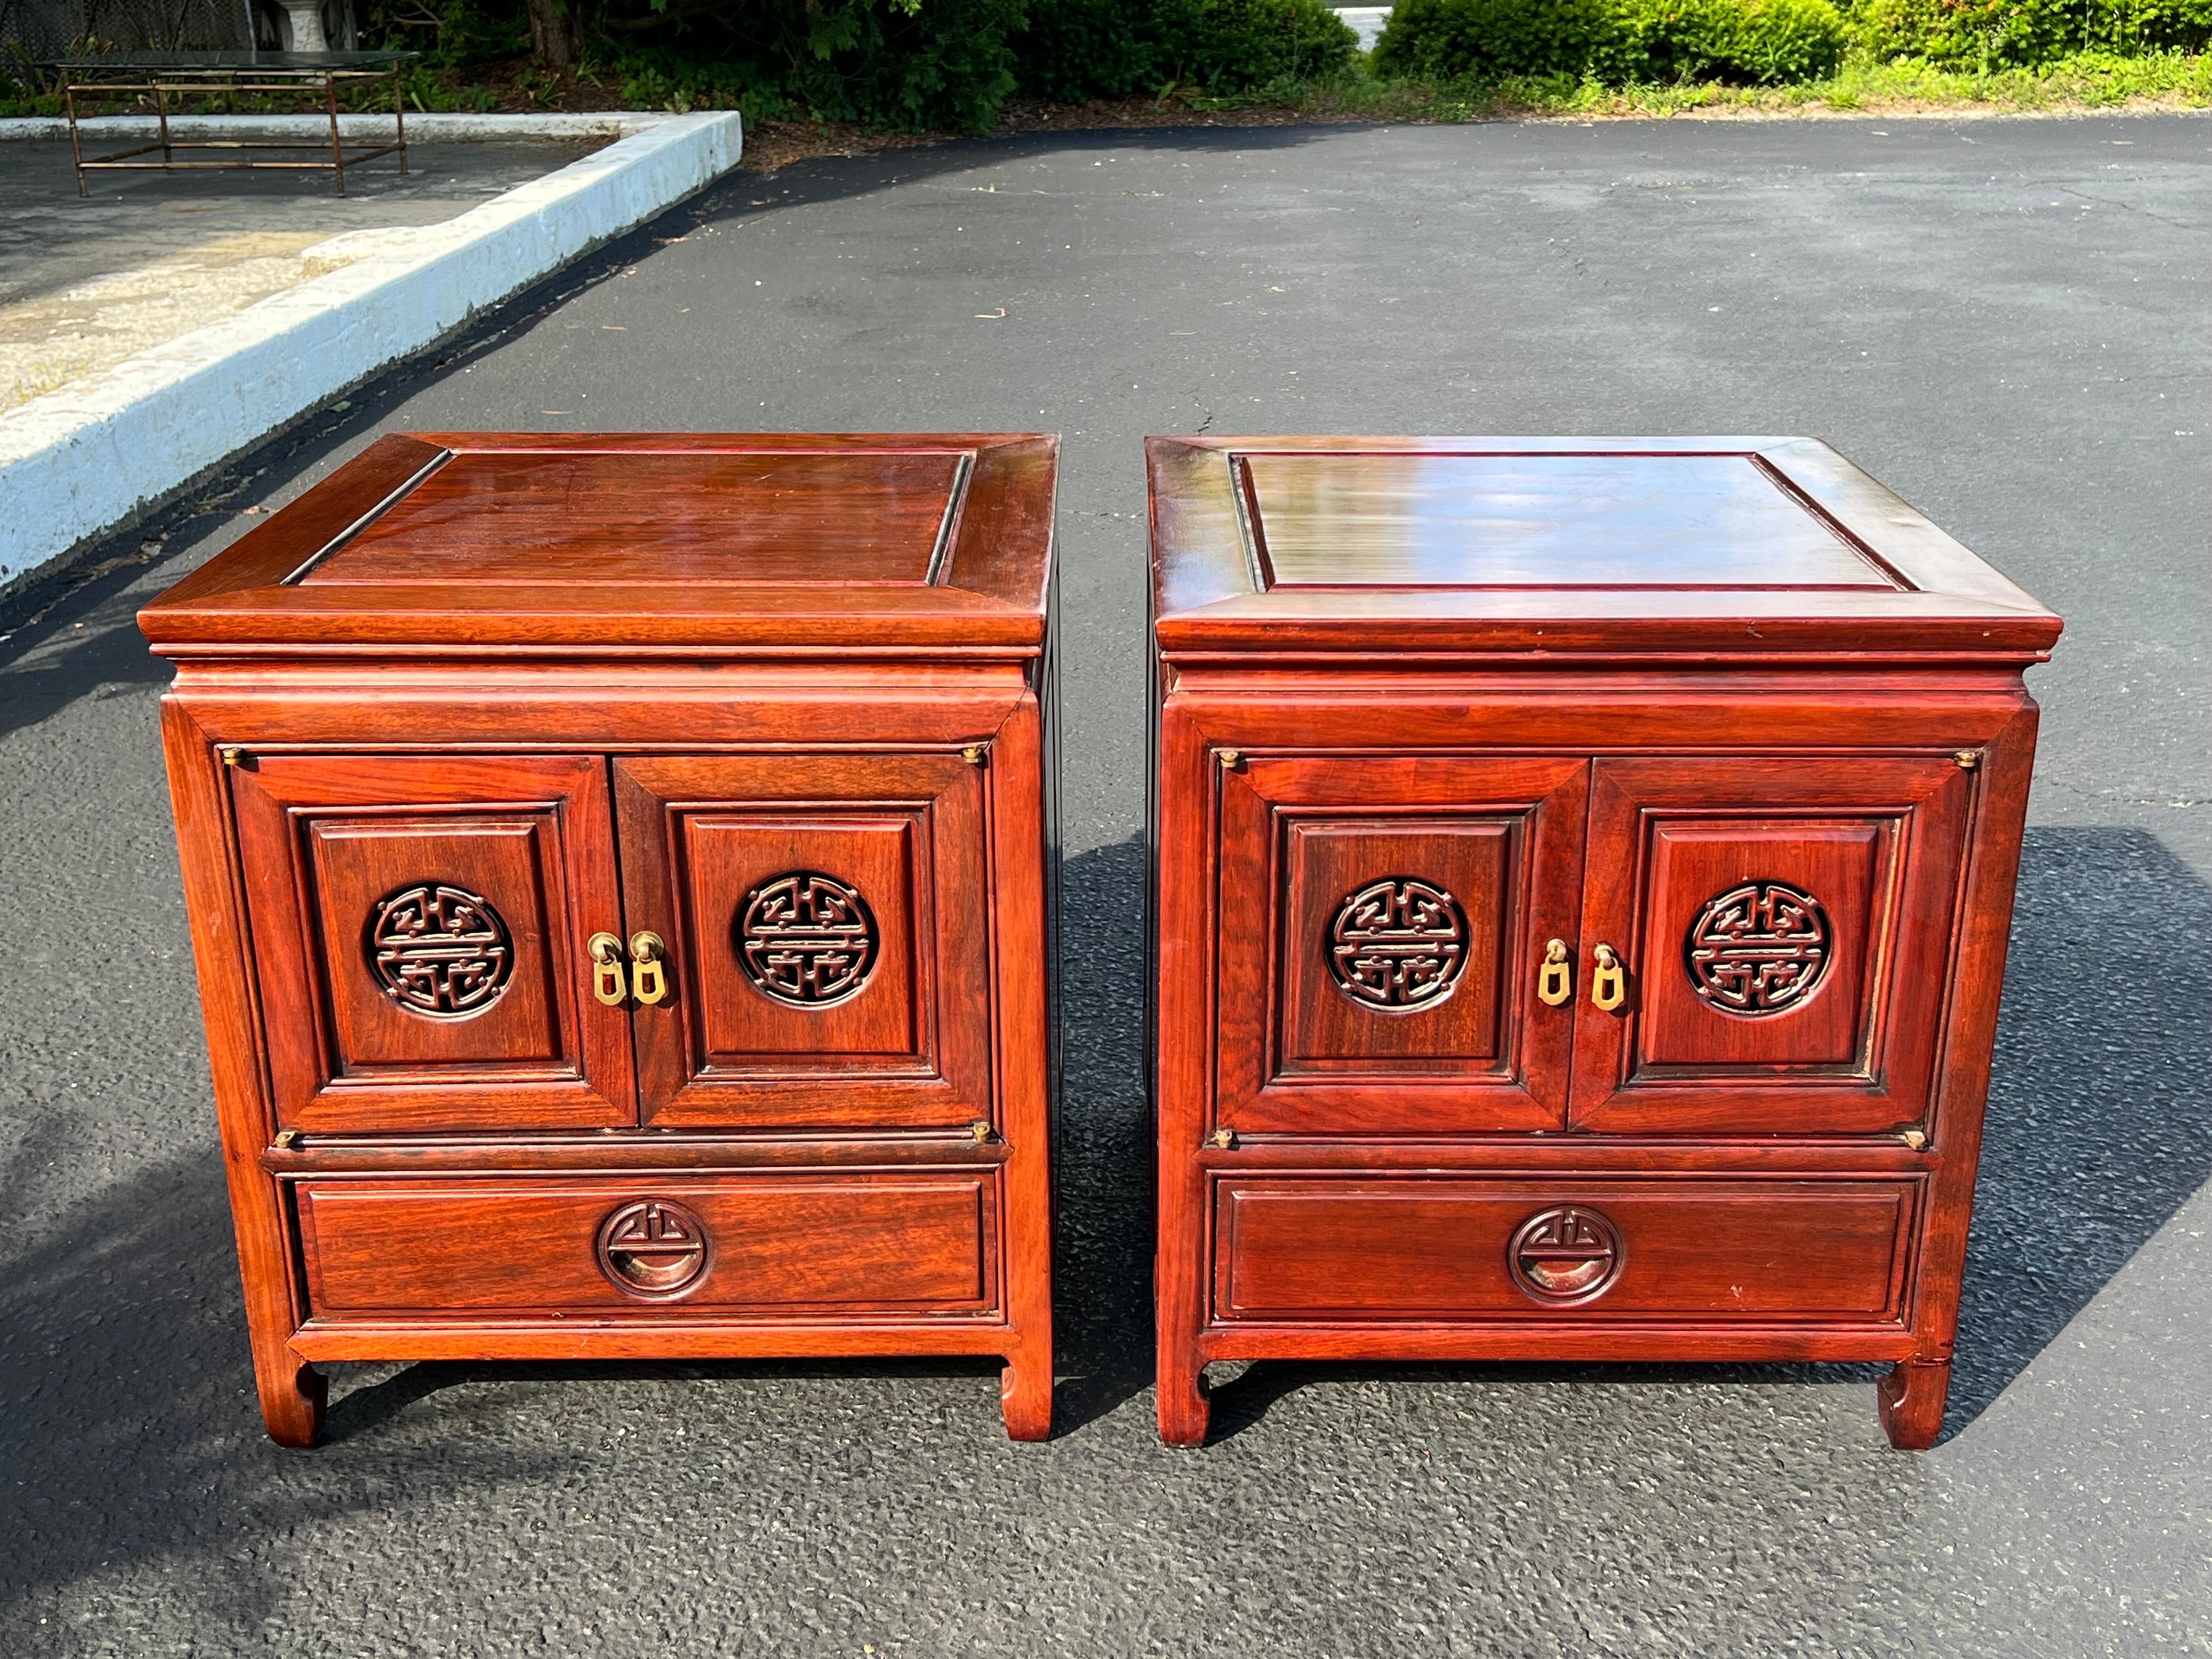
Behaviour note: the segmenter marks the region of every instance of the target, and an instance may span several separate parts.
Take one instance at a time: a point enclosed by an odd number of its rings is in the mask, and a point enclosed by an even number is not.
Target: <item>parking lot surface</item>
[[[2179,116],[2039,120],[1603,123],[1049,135],[807,163],[731,180],[259,452],[100,556],[90,580],[0,627],[0,1645],[13,1654],[1600,1655],[2159,1655],[2212,1651],[2212,755],[2206,748],[2212,119]],[[131,627],[132,608],[385,430],[529,428],[1037,428],[1063,432],[1066,1089],[1060,1137],[1060,1431],[1045,1446],[1003,1439],[992,1365],[928,1363],[339,1367],[328,1445],[305,1454],[269,1445],[256,1413],[155,722],[165,676]],[[1870,1368],[1261,1364],[1224,1387],[1206,1449],[1158,1446],[1148,1388],[1148,1186],[1141,1055],[1146,547],[1141,436],[1194,432],[1814,434],[1827,438],[2069,619],[2055,661],[2031,679],[2046,709],[1946,1442],[1915,1456],[1881,1440]]]

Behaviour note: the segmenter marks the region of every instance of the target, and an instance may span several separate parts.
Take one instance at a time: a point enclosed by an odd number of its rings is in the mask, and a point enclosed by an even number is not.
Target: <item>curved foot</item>
[[[1041,1360],[1013,1360],[1004,1366],[1001,1374],[1002,1413],[1008,1437],[1018,1442],[1042,1442],[1050,1437],[1053,1405],[1053,1373],[1049,1358]]]
[[[309,1364],[295,1362],[274,1376],[264,1371],[258,1376],[261,1404],[268,1434],[276,1443],[298,1449],[314,1447],[322,1433],[327,1395],[327,1380]]]
[[[1210,1424],[1210,1404],[1200,1368],[1172,1368],[1164,1363],[1158,1370],[1156,1387],[1159,1436],[1166,1444],[1195,1448],[1206,1443]]]
[[[1892,1444],[1899,1449],[1927,1449],[1935,1444],[1942,1428],[1952,1369],[1952,1362],[1911,1360],[1898,1363],[1877,1387],[1881,1422]]]

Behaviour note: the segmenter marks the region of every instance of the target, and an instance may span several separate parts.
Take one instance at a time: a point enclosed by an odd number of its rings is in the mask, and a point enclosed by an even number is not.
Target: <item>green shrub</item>
[[[1379,74],[1440,80],[1464,77],[1492,81],[1507,76],[1580,76],[1617,33],[1610,0],[1398,0],[1372,54],[1373,65]]]
[[[1069,103],[1095,97],[1121,97],[1160,87],[1158,33],[1152,24],[1152,8],[1135,0],[1030,0],[1026,28],[1014,40],[1017,81],[1024,93]]]
[[[2104,52],[2129,56],[2163,49],[2203,50],[2212,42],[2212,0],[1863,0],[1855,18],[1859,42],[1878,61],[1916,59],[1941,66],[1983,70],[2044,65],[2077,52]]]
[[[1316,77],[1343,70],[1357,49],[1358,35],[1319,0],[1161,0],[1154,13],[1163,44],[1158,66],[1165,81],[1221,91],[1241,91],[1291,76]]]
[[[1320,0],[1030,0],[1028,28],[1016,41],[1017,74],[1022,89],[1039,96],[1072,101],[1091,97],[1118,97],[1175,84],[1224,92],[1243,91],[1289,77],[1323,76],[1346,68],[1357,47],[1357,35]]]
[[[1609,85],[1715,80],[1758,85],[1820,78],[1836,71],[1849,40],[1849,25],[1829,0],[1401,0],[1374,52],[1378,73],[1437,79],[1560,76],[1593,78]]]
[[[537,0],[541,26],[549,15],[583,73],[621,87],[628,102],[665,107],[738,106],[757,117],[800,113],[900,128],[986,128],[1014,86],[1011,38],[1024,21],[1025,0]],[[370,0],[364,15],[364,43],[411,46],[441,68],[518,54],[533,42],[530,0]]]

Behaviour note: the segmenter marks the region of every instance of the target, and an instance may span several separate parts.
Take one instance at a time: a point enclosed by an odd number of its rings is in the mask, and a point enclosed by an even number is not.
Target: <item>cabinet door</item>
[[[986,770],[951,754],[810,754],[617,759],[615,781],[629,925],[665,939],[671,988],[665,1000],[635,1010],[643,1117],[652,1124],[742,1127],[941,1127],[993,1118],[989,1079],[991,925],[985,821]]]
[[[231,774],[253,952],[278,1123],[316,1132],[613,1127],[635,1121],[627,1014],[593,1000],[586,942],[591,933],[621,929],[604,760],[586,757],[276,756],[255,758]]]
[[[1607,1011],[1579,986],[1572,1114],[1576,1127],[1598,1132],[1880,1133],[1920,1119],[1926,1109],[1944,1009],[1972,776],[1948,757],[1863,756],[1785,759],[1653,758],[1602,760],[1595,766],[1583,935],[1586,959],[1602,944],[1618,952],[1627,970],[1625,1000]]]
[[[1251,757],[1222,780],[1217,935],[1218,1123],[1241,1133],[1320,1135],[1442,1133],[1563,1127],[1573,1012],[1535,994],[1548,939],[1575,939],[1588,763],[1577,758],[1382,757]]]

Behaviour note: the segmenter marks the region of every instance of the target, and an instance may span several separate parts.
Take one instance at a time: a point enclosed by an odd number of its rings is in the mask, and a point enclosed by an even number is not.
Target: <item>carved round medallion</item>
[[[1389,1012],[1413,1012],[1445,1000],[1466,963],[1468,927],[1459,902],[1443,889],[1414,878],[1393,877],[1369,884],[1344,898],[1334,913],[1328,936],[1328,963],[1337,986],[1363,1006]]]
[[[1706,902],[1692,925],[1685,945],[1686,965],[1696,994],[1711,1006],[1729,1014],[1754,1018],[1782,1012],[1802,1003],[1824,976],[1832,956],[1830,925],[1821,905],[1808,893],[1780,882],[1752,882],[1733,888]]]
[[[860,892],[846,884],[820,872],[799,871],[777,876],[748,893],[735,925],[739,957],[753,983],[767,995],[789,1005],[812,1007],[839,1002],[861,990],[877,961],[880,941],[875,918]]]
[[[1533,1299],[1547,1305],[1560,1306],[1588,1302],[1603,1294],[1616,1280],[1625,1262],[1625,1250],[1619,1232],[1610,1220],[1594,1209],[1571,1205],[1546,1210],[1527,1219],[1514,1233],[1508,1249],[1508,1270],[1516,1286]]]
[[[486,899],[450,884],[420,884],[389,895],[374,908],[367,932],[367,951],[371,969],[387,995],[408,1012],[431,1018],[460,1018],[483,1012],[505,991],[514,970],[514,953],[507,924]]]
[[[656,1199],[632,1201],[611,1212],[600,1224],[596,1239],[596,1255],[603,1274],[623,1293],[644,1300],[662,1301],[680,1298],[698,1283],[710,1262],[709,1240],[703,1224],[696,1213],[674,1201]]]

